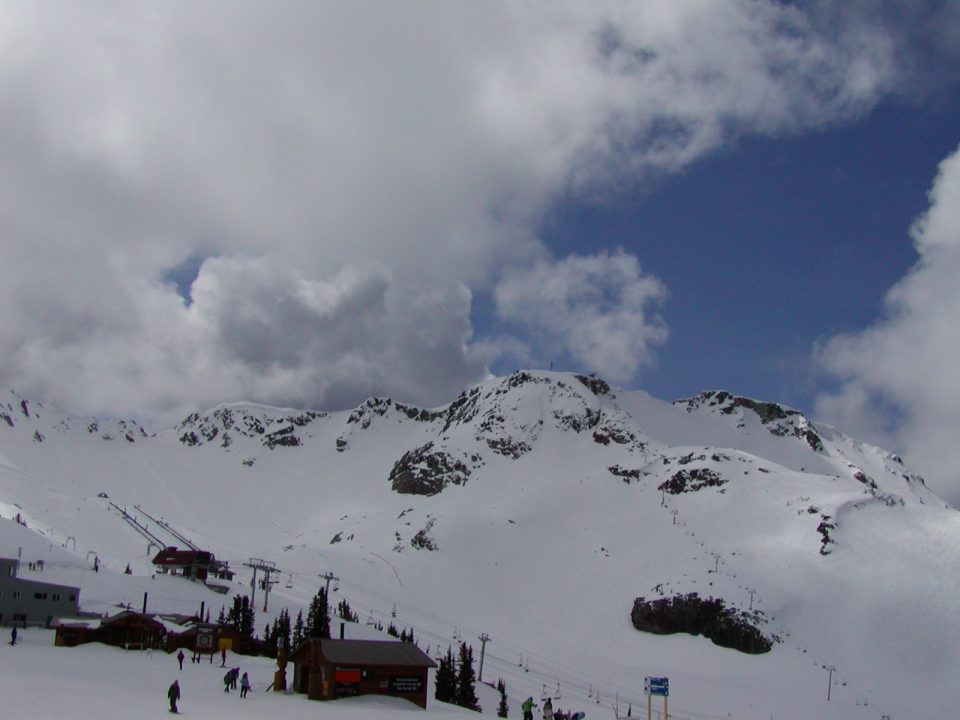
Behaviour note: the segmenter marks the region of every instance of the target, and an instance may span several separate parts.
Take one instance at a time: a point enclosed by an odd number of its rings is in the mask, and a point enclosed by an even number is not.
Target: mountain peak
[[[800,411],[778,403],[761,401],[733,394],[724,390],[712,390],[702,392],[691,398],[676,401],[674,405],[684,408],[687,413],[705,412],[736,417],[740,429],[747,426],[747,417],[744,411],[748,411],[767,431],[776,436],[790,436],[802,439],[815,451],[820,452],[824,449],[823,440],[813,427],[813,423]]]

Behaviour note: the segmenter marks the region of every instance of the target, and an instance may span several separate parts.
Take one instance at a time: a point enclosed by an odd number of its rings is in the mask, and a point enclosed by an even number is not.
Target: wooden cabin
[[[294,664],[294,676],[292,688],[295,692],[306,693],[309,699],[324,700],[357,695],[378,694],[405,698],[423,708],[427,708],[428,680],[429,669],[437,667],[435,662],[412,642],[370,640],[314,639],[305,640],[291,655],[290,659]]]
[[[123,611],[112,616],[104,618],[57,619],[52,625],[56,630],[55,645],[70,647],[91,642],[98,642],[127,649],[165,649],[173,623],[164,620],[158,616],[131,611]]]
[[[196,617],[176,614],[153,614],[130,611],[123,611],[112,616],[103,618],[59,618],[51,625],[56,629],[55,645],[72,647],[77,645],[94,642],[135,650],[154,649],[172,652],[179,648],[211,656],[225,649],[237,651],[241,646],[241,633],[233,627],[201,622]]]

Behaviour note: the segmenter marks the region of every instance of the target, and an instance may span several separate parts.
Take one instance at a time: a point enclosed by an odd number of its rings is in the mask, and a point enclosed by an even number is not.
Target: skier
[[[177,702],[180,698],[180,688],[177,680],[175,680],[169,688],[167,693],[170,705],[170,712],[174,713],[178,713]]]
[[[240,683],[241,690],[240,695],[241,698],[245,698],[250,688],[250,681],[247,672],[244,672],[241,678]]]
[[[552,699],[549,697],[547,697],[543,705],[543,720],[553,720],[554,716],[552,705]]]
[[[233,678],[233,671],[231,668],[225,675],[223,679],[224,685],[224,692],[229,693],[231,686]]]
[[[179,666],[180,670],[182,670],[185,657],[185,656],[182,649],[177,653],[177,658],[179,662]]]
[[[232,675],[231,678],[231,689],[237,689],[239,675],[240,675],[240,667],[236,667],[231,670]]]
[[[13,627],[11,631],[11,639],[10,643],[13,647],[16,644],[18,633],[17,627]]]
[[[534,702],[532,697],[529,697],[522,703],[521,708],[523,712],[523,720],[533,720],[533,715],[532,711],[536,704]]]
[[[221,651],[221,656],[222,662],[221,667],[225,667],[226,655],[227,653],[226,648],[222,648]]]

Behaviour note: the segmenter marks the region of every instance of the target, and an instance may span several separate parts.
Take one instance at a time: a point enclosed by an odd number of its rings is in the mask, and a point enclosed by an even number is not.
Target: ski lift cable
[[[515,661],[506,659],[488,651],[485,657],[497,666],[500,674],[519,678],[518,682],[535,678],[548,681],[552,684],[565,685],[574,697],[588,698],[587,689],[579,685],[577,679],[594,679],[596,687],[619,696],[622,702],[641,705],[642,700],[633,696],[636,688],[624,688],[604,678],[585,675],[581,669],[575,669],[507,641],[499,641],[497,645],[518,650],[529,661],[534,662],[534,669],[525,669],[521,672],[517,671]],[[426,612],[419,608],[411,608],[403,611],[404,615],[423,617],[432,621],[452,625],[461,638],[466,632],[466,626],[448,619],[435,612]],[[441,646],[450,642],[447,636],[424,627],[417,622],[404,622],[420,639]],[[347,579],[344,583],[348,588],[354,588],[361,593],[381,599],[399,612],[405,606],[396,602],[390,595],[365,587]],[[388,616],[394,617],[392,610],[385,612],[367,604],[354,602],[353,608],[367,611],[371,617],[379,617],[386,620]],[[289,571],[294,574],[312,579],[312,574]],[[690,712],[678,707],[679,711]]]
[[[532,675],[549,680],[553,683],[561,682],[572,688],[578,686],[574,678],[584,677],[582,671],[567,668],[547,658],[523,649],[523,654],[530,660],[535,661],[537,670],[526,670],[523,675],[528,678]],[[436,643],[440,646],[451,643],[447,636],[425,628],[416,622],[405,622],[421,639]],[[624,697],[628,697],[635,690],[618,686],[598,676],[596,685],[608,688],[610,692],[619,693]],[[367,611],[372,615],[387,619],[388,613],[363,603],[354,603],[354,608]],[[513,666],[513,662],[489,653],[485,656],[503,665],[504,669]],[[381,593],[374,593],[392,603],[392,598]],[[436,613],[427,613],[432,619],[440,616]],[[357,586],[354,582],[347,582],[348,585]],[[508,646],[512,643],[500,643]],[[463,628],[462,624],[454,627]]]

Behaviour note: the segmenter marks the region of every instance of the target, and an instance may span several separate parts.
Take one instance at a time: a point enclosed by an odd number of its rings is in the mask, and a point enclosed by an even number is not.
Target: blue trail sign
[[[669,679],[665,677],[647,677],[645,680],[645,693],[648,695],[659,695],[665,697],[669,695]]]

